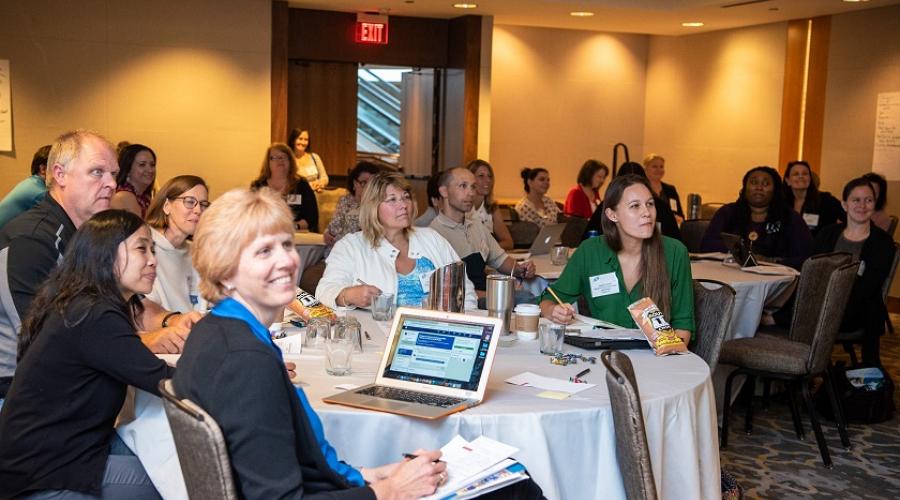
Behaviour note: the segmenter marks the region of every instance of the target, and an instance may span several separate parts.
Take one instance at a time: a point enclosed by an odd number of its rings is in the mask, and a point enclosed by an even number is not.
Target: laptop
[[[534,240],[529,250],[530,255],[536,255],[549,254],[552,247],[558,243],[566,225],[565,223],[557,223],[543,226]]]
[[[436,419],[476,405],[483,400],[502,328],[501,318],[407,308],[397,308],[383,356],[374,383],[324,398],[325,402],[428,419]]]
[[[747,267],[758,266],[758,263],[752,253],[747,247],[744,241],[739,235],[725,232],[719,233],[724,245],[728,250],[728,251],[734,258],[737,264],[743,267]]]

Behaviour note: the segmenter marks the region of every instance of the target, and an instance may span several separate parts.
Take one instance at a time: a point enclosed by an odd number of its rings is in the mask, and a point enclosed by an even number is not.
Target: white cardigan
[[[376,249],[366,240],[361,231],[345,236],[337,242],[327,258],[324,274],[317,286],[315,295],[323,304],[334,308],[336,299],[342,289],[358,285],[357,279],[377,287],[386,293],[396,294],[398,280],[395,263],[400,251],[382,237]],[[461,260],[446,240],[437,232],[429,228],[415,228],[409,235],[409,247],[408,256],[414,260],[423,257],[428,258],[438,269],[448,264]],[[477,299],[472,282],[466,277],[465,309],[477,309]]]
[[[157,275],[152,291],[146,297],[170,311],[176,312],[187,312],[193,310],[205,312],[207,308],[207,303],[199,294],[199,277],[192,265],[190,253],[190,242],[186,242],[182,248],[175,248],[161,232],[154,228],[150,228],[152,238],[155,244],[157,263],[156,269]]]

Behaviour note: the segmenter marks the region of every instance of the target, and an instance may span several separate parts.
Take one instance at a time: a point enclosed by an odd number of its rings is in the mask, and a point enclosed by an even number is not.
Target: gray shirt
[[[435,217],[429,226],[443,236],[450,244],[459,256],[463,258],[476,252],[480,253],[485,262],[490,266],[497,269],[504,263],[508,256],[483,224],[467,217],[459,224],[441,213]]]

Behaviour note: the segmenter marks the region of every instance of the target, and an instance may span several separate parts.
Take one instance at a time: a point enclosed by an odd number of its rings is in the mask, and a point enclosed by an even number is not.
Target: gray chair
[[[862,329],[851,331],[839,332],[837,338],[837,342],[841,344],[844,349],[850,356],[851,366],[857,366],[858,362],[855,351],[855,344],[862,344],[866,332]],[[894,242],[895,252],[891,267],[882,288],[882,300],[886,302],[900,259],[900,244]],[[886,323],[890,327],[890,321]]]
[[[680,228],[682,240],[689,252],[696,253],[700,252],[701,242],[708,226],[711,220],[705,219],[690,219],[684,221]]]
[[[730,326],[735,303],[736,292],[731,286],[725,283],[713,280],[694,280],[693,284],[694,296],[694,307],[696,334],[694,342],[690,345],[690,350],[705,360],[709,367],[711,373],[715,371],[719,360],[721,347]]]
[[[167,379],[160,382],[159,389],[163,397],[163,404],[172,432],[178,457],[189,497],[199,499],[217,499],[232,500],[238,498],[234,483],[227,449],[223,435],[216,421],[201,408],[190,400],[177,398],[173,392],[171,380]]]
[[[886,232],[893,238],[897,228],[898,224],[898,217],[894,215],[890,215],[889,217],[890,223],[888,228]]]
[[[833,386],[830,368],[831,352],[859,264],[846,262],[851,259],[848,254],[825,254],[811,258],[803,266],[791,328],[787,338],[760,334],[755,337],[728,341],[723,345],[720,362],[739,367],[729,375],[726,381],[721,443],[723,448],[727,447],[732,382],[737,375],[746,375],[749,391],[745,427],[748,433],[752,430],[752,391],[757,377],[782,380],[788,387],[791,412],[798,438],[804,439],[796,402],[797,392],[801,393],[807,408],[823,462],[830,469],[832,465],[827,444],[823,435],[809,387],[813,378],[822,377],[836,420],[842,444],[849,449],[850,445],[842,409]]]
[[[540,227],[535,223],[519,220],[512,222],[509,226],[510,231],[514,244],[514,248],[520,249],[524,248],[525,249],[530,248],[536,237],[540,231]]]
[[[606,380],[612,408],[616,439],[616,456],[628,500],[650,500],[658,498],[652,470],[639,393],[632,364],[628,356],[620,351],[608,350],[601,353],[600,359],[607,371]]]
[[[566,225],[560,237],[561,243],[563,245],[570,248],[576,248],[581,244],[583,235],[587,227],[589,220],[582,217],[574,216],[567,216]]]
[[[703,203],[701,206],[700,215],[700,219],[712,219],[718,209],[725,205],[723,204],[725,203],[714,202],[710,203]]]

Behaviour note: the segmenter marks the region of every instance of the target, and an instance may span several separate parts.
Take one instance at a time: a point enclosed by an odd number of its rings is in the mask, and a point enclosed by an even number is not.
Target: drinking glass
[[[372,316],[375,321],[392,321],[394,314],[394,294],[390,293],[382,293],[373,297],[371,306]]]
[[[329,337],[331,333],[331,322],[328,318],[322,317],[315,317],[317,318],[312,318],[307,322],[306,333],[305,346],[314,346],[321,343],[325,339]]]
[[[349,375],[351,372],[351,364],[354,347],[354,342],[348,329],[343,329],[335,328],[328,337],[324,338],[325,354],[325,370],[329,375],[340,376]]]
[[[355,317],[349,316],[344,316],[338,318],[334,327],[336,336],[341,337],[346,337],[350,339],[355,352],[362,352],[361,324]]]
[[[564,246],[554,246],[551,252],[551,263],[555,266],[563,266],[567,264],[568,258],[568,247]]]
[[[566,325],[555,323],[541,323],[539,328],[540,346],[540,353],[548,355],[555,355],[562,352],[564,338]]]

